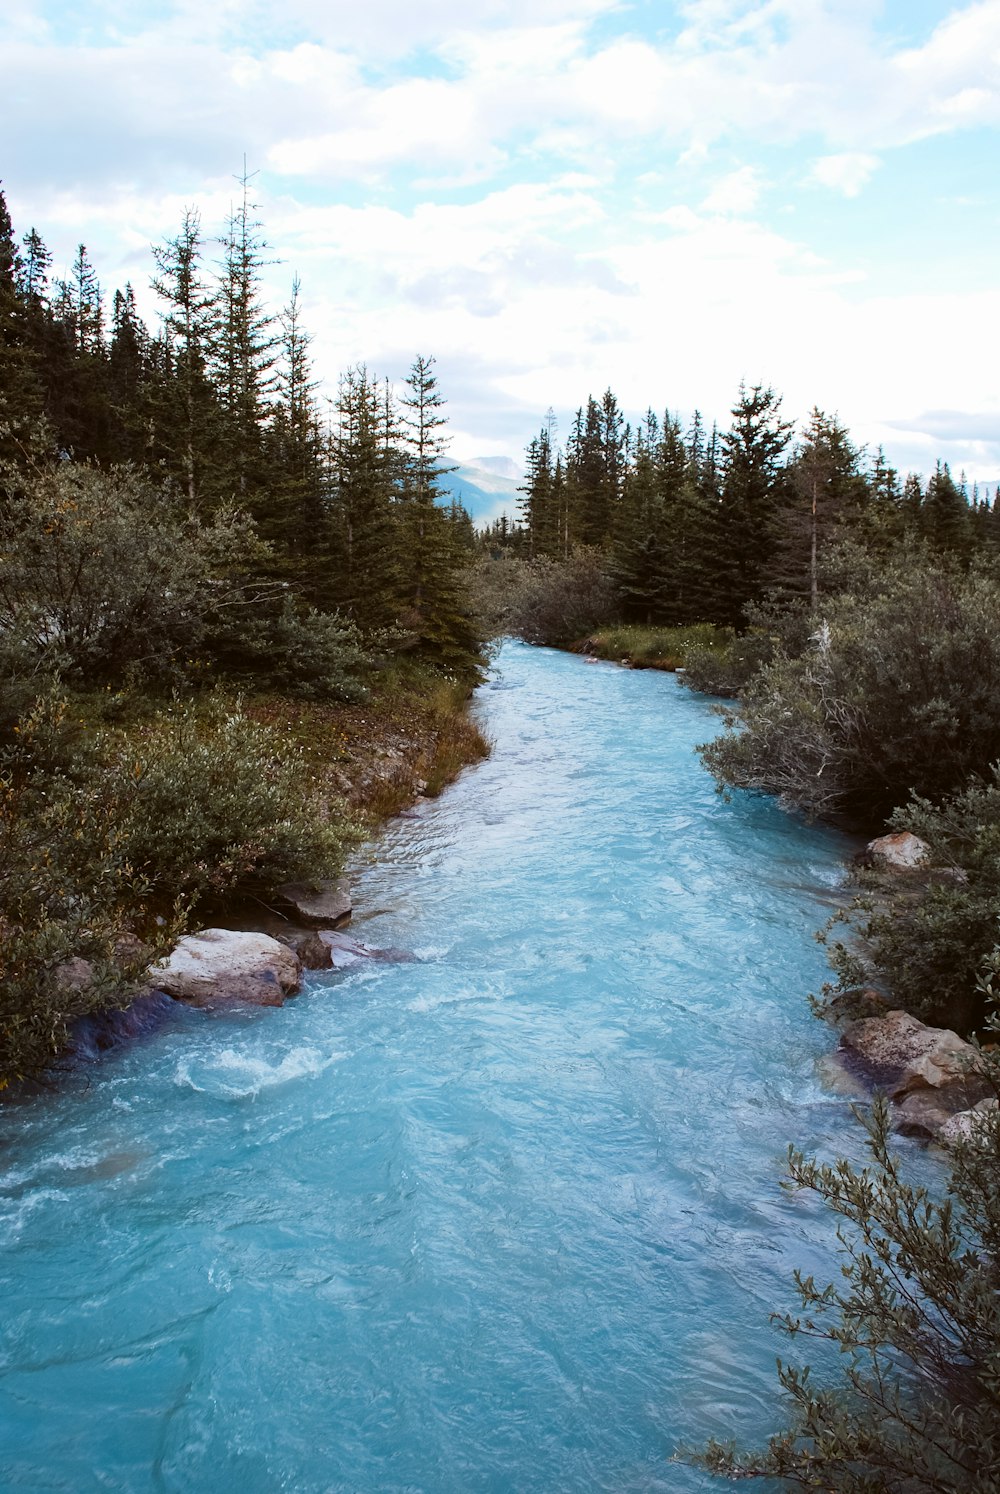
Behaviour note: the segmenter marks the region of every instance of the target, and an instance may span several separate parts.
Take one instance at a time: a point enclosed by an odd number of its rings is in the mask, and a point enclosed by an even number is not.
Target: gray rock
[[[355,940],[346,934],[333,931],[321,931],[319,936],[329,952],[329,964],[335,968],[343,968],[360,960],[370,960],[391,963],[405,963],[415,961],[416,957],[411,952],[391,947],[379,948],[368,946]]]
[[[285,884],[276,890],[276,895],[293,910],[300,922],[318,928],[335,928],[349,920],[353,909],[351,896],[346,883],[342,881],[333,882],[321,881],[314,883],[301,883]]]
[[[996,1098],[985,1098],[970,1109],[948,1116],[941,1126],[936,1139],[943,1145],[954,1145],[958,1142],[975,1138],[976,1134],[986,1125],[991,1111],[996,1111],[998,1104]]]
[[[61,963],[53,972],[55,983],[61,992],[75,992],[83,990],[94,984],[95,972],[93,965],[83,957],[75,956]]]
[[[294,993],[300,984],[301,968],[298,956],[294,951],[265,934],[215,929],[209,929],[182,938],[169,956],[150,968],[149,977],[154,985],[176,999],[200,1006],[230,1005],[239,1002],[267,1006],[281,1005],[286,996]]]

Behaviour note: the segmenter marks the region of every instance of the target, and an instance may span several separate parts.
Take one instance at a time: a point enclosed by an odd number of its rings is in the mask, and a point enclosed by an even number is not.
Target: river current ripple
[[[820,1206],[780,1190],[786,1143],[830,1151],[854,1144],[845,1102],[820,1088],[814,1062],[829,1042],[803,1000],[825,977],[813,933],[835,901],[848,841],[800,823],[766,801],[720,799],[691,749],[717,729],[708,703],[666,677],[508,644],[477,705],[496,751],[438,799],[399,819],[354,867],[355,933],[368,943],[412,948],[420,961],[318,974],[288,1007],[233,1016],[177,1010],[169,1028],[68,1077],[57,1093],[0,1110],[0,1490],[235,1493],[556,1494],[560,1491],[697,1491],[717,1485],[669,1456],[712,1435],[756,1441],[779,1424],[770,1311],[793,1306],[792,1267],[831,1272],[834,1230]]]

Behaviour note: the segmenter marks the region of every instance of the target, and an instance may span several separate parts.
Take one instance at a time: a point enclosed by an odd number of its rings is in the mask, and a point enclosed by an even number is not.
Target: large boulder
[[[179,1000],[201,1007],[214,1007],[242,1003],[277,1007],[300,986],[301,964],[294,951],[266,934],[218,929],[208,929],[182,938],[169,956],[150,968],[149,977],[156,988]]]
[[[976,1050],[951,1030],[929,1027],[904,1011],[896,1010],[881,1016],[861,1019],[846,1026],[841,1038],[841,1053],[848,1067],[887,1092],[894,1105],[894,1120],[900,1131],[935,1137],[949,1117],[972,1108],[990,1094],[990,1086],[978,1071]]]
[[[930,853],[929,846],[922,839],[906,830],[878,837],[867,845],[867,857],[878,867],[902,871],[916,870],[927,865]]]
[[[350,919],[353,905],[347,884],[342,881],[320,881],[313,883],[293,883],[285,884],[276,890],[277,896],[283,904],[291,909],[299,922],[317,928],[334,928]]]

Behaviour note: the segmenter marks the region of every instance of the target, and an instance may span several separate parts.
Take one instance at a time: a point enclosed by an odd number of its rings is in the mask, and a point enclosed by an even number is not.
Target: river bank
[[[5,851],[0,986],[0,1091],[32,1082],[57,1059],[81,1047],[86,1055],[147,1028],[159,1008],[145,996],[147,966],[189,930],[210,925],[253,927],[252,911],[266,912],[276,887],[293,876],[335,877],[347,853],[418,796],[432,797],[467,764],[484,756],[489,747],[468,713],[468,685],[413,664],[372,675],[362,702],[314,702],[274,693],[225,698],[218,692],[168,708],[139,696],[81,697],[52,708],[25,735],[29,771],[6,785],[0,829]],[[135,1012],[122,1013],[139,996]]]

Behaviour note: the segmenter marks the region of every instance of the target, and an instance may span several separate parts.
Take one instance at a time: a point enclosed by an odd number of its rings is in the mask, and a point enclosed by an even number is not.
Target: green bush
[[[278,608],[249,607],[242,614],[219,617],[208,624],[205,648],[215,667],[231,681],[244,681],[258,691],[278,691],[306,699],[363,700],[367,694],[361,678],[373,663],[356,626],[338,615],[298,608],[291,597],[285,597]]]
[[[0,507],[0,667],[9,680],[42,670],[83,686],[133,679],[176,680],[201,644],[209,616],[227,608],[242,591],[243,570],[257,547],[251,523],[240,515],[220,513],[207,525],[181,512],[167,491],[131,469],[102,470],[68,462],[40,470]]]
[[[849,919],[860,942],[833,945],[832,959],[839,976],[839,993],[819,1007],[824,1016],[844,1011],[841,996],[872,980],[889,988],[893,1001],[923,1020],[968,1032],[980,1026],[985,1016],[978,976],[984,959],[993,946],[1000,909],[1000,765],[995,765],[990,780],[976,779],[938,806],[919,798],[894,813],[890,822],[894,829],[910,829],[928,842],[933,870],[905,875],[870,873],[865,876],[865,889],[852,908]]]
[[[616,617],[618,601],[617,591],[607,575],[600,552],[580,546],[565,560],[542,558],[527,560],[507,556],[480,561],[473,575],[470,590],[480,624],[487,636],[513,635],[535,644],[565,646],[584,639],[590,632]]]
[[[907,1180],[902,1162],[888,1150],[888,1105],[877,1099],[868,1127],[872,1165],[859,1171],[842,1159],[830,1167],[791,1150],[789,1188],[812,1192],[841,1218],[842,1276],[838,1283],[819,1287],[811,1276],[795,1275],[803,1315],[777,1317],[778,1325],[795,1339],[819,1341],[838,1349],[843,1368],[832,1382],[818,1385],[808,1367],[779,1364],[779,1381],[789,1401],[791,1424],[760,1453],[740,1454],[731,1446],[712,1443],[695,1461],[728,1478],[777,1478],[792,1486],[841,1494],[996,1494],[1000,1464],[1000,1109],[979,1113],[977,1126],[954,1155],[947,1197],[940,1201]],[[1000,1097],[1000,1060],[984,1053],[979,1067]]]
[[[212,697],[195,705],[176,705],[137,725],[80,733],[61,704],[44,703],[22,721],[0,777],[0,1085],[21,1074],[36,1072],[65,1044],[68,1023],[81,1014],[128,998],[130,974],[114,951],[123,931],[154,941],[177,929],[202,898],[265,890],[284,880],[335,873],[356,831],[337,806],[329,806],[312,780],[301,749],[290,747],[286,736],[248,720],[237,707]],[[98,980],[92,985],[68,988],[58,968],[74,955],[96,962]]]
[[[914,793],[935,801],[958,790],[971,773],[983,773],[1000,754],[1000,589],[992,575],[963,573],[939,560],[907,558],[880,575],[869,574],[863,594],[850,592],[823,599],[804,652],[792,653],[783,648],[749,680],[738,710],[727,715],[728,732],[701,749],[709,769],[726,785],[777,794],[809,815],[847,814],[866,823],[881,821]]]

